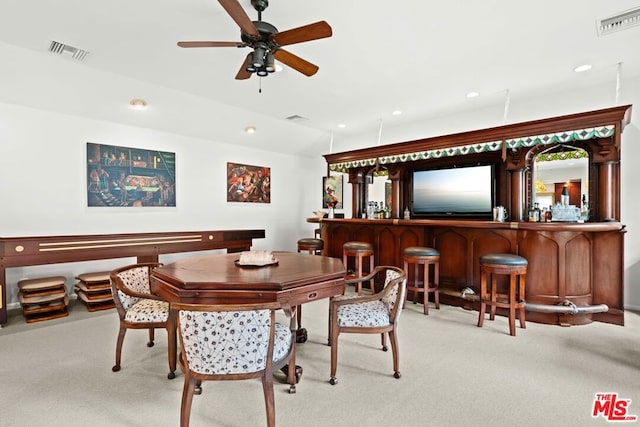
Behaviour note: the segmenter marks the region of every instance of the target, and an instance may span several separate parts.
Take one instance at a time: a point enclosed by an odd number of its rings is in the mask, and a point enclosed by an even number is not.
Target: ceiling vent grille
[[[629,10],[607,18],[603,19],[598,22],[598,33],[600,36],[605,35],[625,29],[635,26],[640,25],[640,7]]]
[[[79,62],[83,62],[89,54],[89,52],[85,50],[62,43],[55,41],[51,41],[49,48],[49,52],[59,55],[65,56],[70,58]]]
[[[304,121],[308,120],[308,119],[302,116],[298,115],[291,115],[293,116],[286,117],[286,120],[297,122]]]

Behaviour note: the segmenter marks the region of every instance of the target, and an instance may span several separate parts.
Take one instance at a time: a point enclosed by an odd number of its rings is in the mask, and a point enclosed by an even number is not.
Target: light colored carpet
[[[620,398],[631,399],[629,415],[640,415],[640,315],[627,312],[625,327],[597,323],[566,328],[528,322],[526,330],[518,329],[516,338],[509,336],[506,318],[498,317],[495,322],[486,321],[482,329],[476,327],[477,312],[445,305],[423,317],[421,305],[408,304],[402,315],[399,336],[402,379],[393,379],[391,354],[379,350],[380,335],[342,334],[339,348],[338,385],[329,385],[330,349],[326,344],[327,300],[304,305],[302,325],[308,329],[309,341],[298,346],[297,361],[305,370],[296,394],[289,394],[279,375],[276,384],[276,418],[278,426],[366,426],[383,425],[406,426],[601,426],[609,424],[601,417],[591,418],[595,392],[616,392]],[[0,331],[0,426],[28,426],[178,426],[183,377],[180,371],[175,380],[167,380],[166,333],[156,331],[156,347],[146,348],[146,331],[129,331],[125,339],[121,372],[112,373],[118,324],[115,310],[85,314],[73,313],[69,318],[29,325],[9,325]],[[260,380],[204,382],[202,395],[194,397],[191,426],[259,426],[267,424]]]

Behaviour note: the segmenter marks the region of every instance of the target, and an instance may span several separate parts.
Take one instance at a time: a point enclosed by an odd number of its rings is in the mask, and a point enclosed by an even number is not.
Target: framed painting
[[[143,207],[147,206],[168,207],[176,207],[175,176],[175,153],[143,149],[91,143],[87,143],[87,202],[89,207]]]
[[[227,162],[227,202],[270,203],[270,168],[266,167],[254,166],[237,163]]]
[[[323,177],[323,208],[328,208],[343,209],[343,175],[333,175],[328,177]]]

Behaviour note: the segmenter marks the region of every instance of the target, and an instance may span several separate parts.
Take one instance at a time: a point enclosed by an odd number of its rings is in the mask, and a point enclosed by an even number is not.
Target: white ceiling
[[[433,2],[412,0],[378,1],[333,0],[314,1],[272,0],[262,18],[282,31],[325,19],[333,28],[333,37],[289,46],[287,50],[321,67],[316,75],[308,78],[287,67],[280,73],[261,79],[255,76],[243,81],[233,79],[249,49],[226,48],[182,49],[176,46],[178,40],[240,41],[240,31],[216,0],[1,0],[0,5],[0,42],[44,55],[53,55],[47,51],[51,39],[90,51],[82,66],[200,97],[227,105],[241,121],[223,121],[217,128],[266,123],[257,127],[284,122],[287,116],[298,115],[308,119],[294,124],[287,122],[285,129],[300,128],[300,133],[292,132],[293,138],[317,138],[333,131],[345,136],[377,129],[382,119],[386,126],[423,120],[489,104],[504,104],[507,89],[511,97],[531,97],[542,89],[572,89],[610,82],[613,89],[619,68],[627,76],[640,76],[640,25],[605,36],[597,36],[596,21],[639,6],[640,0],[542,0],[536,1],[502,0]],[[193,120],[210,121],[213,113],[195,101],[192,107],[180,102]],[[252,20],[258,17],[249,0],[239,1]],[[571,70],[584,62],[594,65],[592,70],[578,75]],[[144,97],[152,106],[160,101],[145,93],[131,93],[130,97]],[[274,150],[293,149],[291,140],[274,144]],[[197,127],[185,119],[183,133],[192,135]],[[464,96],[469,91],[478,91],[482,96],[470,100]],[[112,121],[108,111],[100,111],[100,117]],[[390,116],[395,108],[403,111],[402,116]],[[181,123],[173,123],[175,131],[180,131]],[[337,129],[339,123],[346,123],[346,129]],[[203,128],[201,137],[211,138]]]

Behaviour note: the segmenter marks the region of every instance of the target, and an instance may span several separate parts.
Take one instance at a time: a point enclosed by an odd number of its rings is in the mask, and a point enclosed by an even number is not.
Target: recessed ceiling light
[[[249,134],[252,134],[256,132],[256,127],[254,126],[249,126],[245,127],[244,131]]]
[[[402,113],[402,111],[398,110],[394,110],[392,113],[392,115],[401,115]]]
[[[338,124],[338,128],[346,128],[346,124]]]
[[[593,65],[589,64],[584,64],[574,68],[574,72],[578,72],[578,73],[587,71],[591,69]]]
[[[141,110],[146,109],[147,107],[147,103],[145,100],[141,99],[132,99],[129,104],[132,109]]]
[[[469,91],[466,95],[467,98],[474,98],[479,96],[479,93],[474,91],[470,92]]]

